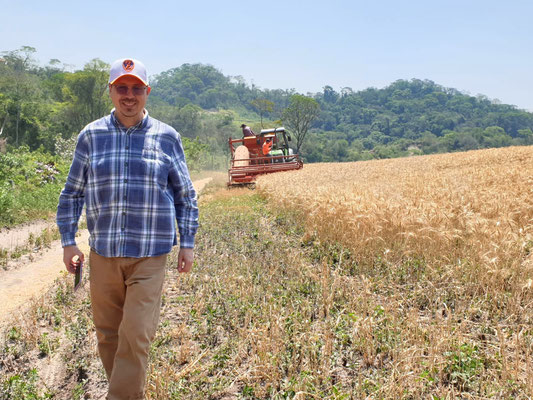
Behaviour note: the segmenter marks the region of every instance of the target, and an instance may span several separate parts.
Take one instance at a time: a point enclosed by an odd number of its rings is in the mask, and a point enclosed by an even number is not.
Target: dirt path
[[[193,185],[198,194],[199,193],[200,193],[209,182],[214,178],[210,177],[207,177],[209,178],[206,178],[193,182]]]
[[[0,328],[12,319],[16,318],[25,311],[24,305],[30,304],[32,298],[41,296],[61,274],[66,272],[62,259],[63,253],[60,241],[58,240],[52,243],[51,247],[44,252],[34,261],[13,270],[4,272],[0,281],[0,322]],[[30,234],[38,235],[44,229],[49,226],[50,222],[40,221],[35,226],[29,225],[18,228],[12,229],[13,237],[0,231],[0,248],[7,248],[7,245],[17,243],[15,247],[25,244]],[[89,234],[87,230],[81,230],[76,240],[81,251],[87,255],[89,251],[88,242]],[[213,178],[207,178],[193,182],[196,191],[200,193]]]

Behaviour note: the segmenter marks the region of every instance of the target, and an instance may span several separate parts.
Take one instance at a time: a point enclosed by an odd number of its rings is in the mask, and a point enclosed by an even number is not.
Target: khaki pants
[[[103,257],[91,250],[90,255],[90,288],[92,309],[98,344],[98,348],[109,382],[108,400],[132,400],[143,399],[147,364],[151,341],[153,340],[159,319],[162,289],[164,278],[167,255],[147,258],[111,258]]]

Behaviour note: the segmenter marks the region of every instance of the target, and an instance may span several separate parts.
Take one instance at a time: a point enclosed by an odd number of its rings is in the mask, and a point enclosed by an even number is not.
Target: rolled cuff
[[[75,234],[76,233],[72,232],[61,233],[61,243],[63,248],[69,246],[74,246],[76,245],[75,238]]]
[[[181,235],[180,233],[180,248],[194,248],[195,240],[195,235]]]

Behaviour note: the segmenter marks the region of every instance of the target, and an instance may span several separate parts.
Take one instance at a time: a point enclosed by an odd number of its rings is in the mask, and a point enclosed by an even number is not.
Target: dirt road
[[[0,282],[0,328],[12,319],[16,318],[25,311],[25,305],[30,304],[32,299],[41,296],[61,274],[66,272],[62,259],[63,253],[60,240],[53,242],[50,248],[44,252],[34,261],[13,270],[3,273]],[[38,229],[28,225],[11,231],[16,233],[16,237],[12,237],[4,233],[0,238],[0,248],[5,242],[7,248],[11,244],[21,245],[27,241],[30,233],[36,235],[49,225],[38,222]],[[87,255],[89,251],[88,242],[89,234],[87,230],[82,230],[76,240],[81,251]],[[192,183],[199,194],[212,178],[206,178]]]

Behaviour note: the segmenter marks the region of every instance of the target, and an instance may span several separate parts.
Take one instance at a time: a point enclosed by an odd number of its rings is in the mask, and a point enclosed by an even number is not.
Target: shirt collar
[[[135,128],[136,129],[143,129],[149,126],[149,120],[150,118],[147,110],[143,108],[143,118],[137,125],[133,126],[129,129]],[[111,116],[111,120],[114,125],[117,126],[123,127],[124,129],[128,129],[115,117],[115,108],[112,108],[110,116]]]

